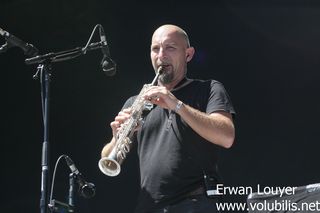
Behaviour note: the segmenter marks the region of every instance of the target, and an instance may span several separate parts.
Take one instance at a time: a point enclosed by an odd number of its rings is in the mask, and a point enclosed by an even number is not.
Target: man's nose
[[[165,50],[162,48],[161,47],[158,53],[159,60],[160,58],[161,60],[166,58],[167,56]]]

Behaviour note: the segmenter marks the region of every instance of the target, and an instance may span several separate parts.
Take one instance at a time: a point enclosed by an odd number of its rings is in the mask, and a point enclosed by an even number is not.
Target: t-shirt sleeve
[[[122,110],[127,108],[131,107],[134,102],[134,101],[136,97],[137,96],[133,96],[131,97],[128,99],[127,99],[122,108]]]
[[[235,113],[235,111],[230,98],[222,83],[221,83],[217,81],[212,81],[211,84],[211,88],[208,102],[207,106],[206,111],[208,114],[219,111],[223,111],[228,112],[234,117]]]

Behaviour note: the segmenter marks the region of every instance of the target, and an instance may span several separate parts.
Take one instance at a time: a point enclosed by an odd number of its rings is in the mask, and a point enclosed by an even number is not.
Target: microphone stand
[[[41,185],[41,192],[40,207],[41,213],[46,213],[47,208],[48,196],[47,187],[49,179],[48,177],[49,167],[49,159],[48,155],[49,143],[49,103],[50,97],[49,99],[50,89],[51,65],[47,63],[43,63],[45,64],[39,64],[38,68],[37,73],[40,72],[41,94],[42,104],[43,116],[44,130],[44,134],[43,136],[44,138],[42,146],[42,157],[41,166],[42,170]]]
[[[47,189],[49,184],[49,175],[48,177],[49,169],[49,112],[50,90],[50,84],[52,72],[52,63],[57,62],[69,60],[77,57],[84,54],[88,51],[104,48],[107,44],[104,42],[96,42],[88,45],[82,48],[78,47],[73,49],[59,52],[55,53],[50,53],[29,58],[25,60],[25,63],[29,65],[34,64],[38,64],[37,71],[33,78],[37,80],[40,72],[41,95],[43,118],[44,131],[43,134],[42,155],[41,166],[42,170],[41,175],[41,187],[40,210],[41,213],[47,213],[48,209],[48,193]],[[70,202],[73,200],[71,198]]]
[[[72,173],[70,173],[69,176],[69,190],[68,199],[68,203],[65,203],[54,199],[50,201],[50,202],[48,205],[51,212],[51,213],[55,213],[64,212],[74,213],[75,208],[74,201],[75,184],[76,174]]]

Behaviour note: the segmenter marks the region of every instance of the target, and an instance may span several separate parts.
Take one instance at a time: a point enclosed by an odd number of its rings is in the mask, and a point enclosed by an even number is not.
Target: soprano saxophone
[[[100,159],[98,164],[99,168],[105,175],[112,176],[116,176],[120,173],[121,169],[121,164],[125,159],[130,150],[132,143],[131,139],[130,139],[133,135],[137,126],[138,126],[142,118],[142,114],[144,109],[147,102],[143,97],[144,93],[152,86],[157,85],[158,78],[162,71],[162,67],[161,65],[157,71],[156,75],[151,84],[145,84],[140,92],[136,98],[131,108],[131,114],[130,118],[121,125],[119,130],[115,138],[115,145],[107,157],[104,157]]]

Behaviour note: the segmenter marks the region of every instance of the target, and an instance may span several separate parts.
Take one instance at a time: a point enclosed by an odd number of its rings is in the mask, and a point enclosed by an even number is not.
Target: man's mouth
[[[171,66],[167,64],[163,64],[158,66],[163,68],[162,69],[164,72],[166,70]]]

